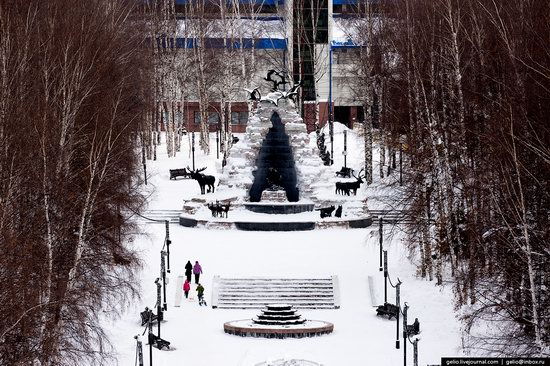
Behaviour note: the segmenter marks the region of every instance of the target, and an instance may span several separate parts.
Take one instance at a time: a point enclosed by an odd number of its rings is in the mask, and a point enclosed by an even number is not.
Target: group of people
[[[186,298],[188,298],[188,295],[191,288],[191,277],[194,273],[197,294],[200,305],[206,304],[203,298],[204,291],[204,287],[200,284],[199,280],[202,273],[202,268],[198,261],[195,261],[195,263],[193,266],[189,260],[185,266],[185,271],[186,279],[183,286],[184,293]]]

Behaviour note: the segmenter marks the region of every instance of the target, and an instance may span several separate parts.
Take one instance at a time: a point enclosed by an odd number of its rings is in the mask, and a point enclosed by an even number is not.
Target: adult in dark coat
[[[192,274],[193,266],[189,260],[185,266],[185,274],[188,282],[191,282],[191,278]]]

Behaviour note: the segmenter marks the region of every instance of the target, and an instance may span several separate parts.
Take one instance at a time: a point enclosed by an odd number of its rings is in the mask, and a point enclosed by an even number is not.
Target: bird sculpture
[[[273,83],[272,91],[279,91],[279,85],[289,84],[288,83],[285,79],[285,77],[280,73],[274,70],[268,70],[267,76],[263,79],[265,80]]]
[[[259,92],[259,88],[255,87],[257,88],[252,89],[252,90],[244,88],[244,90],[248,92],[250,95],[248,100],[253,101],[260,101],[261,97],[261,93]]]
[[[291,100],[294,102],[296,102],[296,97],[298,94],[298,92],[297,91],[300,86],[302,86],[302,81],[299,81],[299,82],[293,85],[288,92],[281,92],[282,96],[282,98]]]
[[[258,87],[251,90],[245,88],[244,90],[248,92],[250,94],[249,99],[250,101],[267,102],[271,103],[277,106],[280,99],[283,98],[283,94],[280,92],[276,92],[268,94],[268,96],[264,97],[263,98],[260,92]]]

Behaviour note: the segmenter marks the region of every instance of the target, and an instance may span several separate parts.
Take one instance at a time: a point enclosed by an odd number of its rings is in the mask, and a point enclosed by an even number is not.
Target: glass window
[[[215,112],[210,112],[208,115],[208,123],[211,124],[218,124],[220,120],[220,116],[219,113]],[[200,124],[201,120],[201,116],[199,111],[195,111],[197,112],[194,112],[194,118],[195,124]]]
[[[208,123],[211,124],[219,124],[220,120],[220,116],[219,113],[215,112],[211,113],[209,113],[208,118]]]
[[[231,112],[231,124],[246,124],[248,119],[248,112]]]

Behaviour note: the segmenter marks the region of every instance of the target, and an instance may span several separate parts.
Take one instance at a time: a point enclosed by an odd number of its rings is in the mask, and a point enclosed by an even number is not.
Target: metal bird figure
[[[271,69],[273,70],[268,70],[267,77],[264,78],[264,80],[268,81],[273,83],[273,86],[272,91],[279,91],[279,85],[287,84],[288,83],[283,75],[275,70]],[[280,79],[281,80],[274,79],[271,77],[274,75]]]
[[[276,94],[276,99],[273,99],[269,97],[261,98],[261,101],[267,101],[275,105],[276,106],[278,106],[278,103],[281,98],[283,98],[283,93],[279,92],[275,92],[277,93],[273,93],[271,94]]]
[[[276,100],[272,98],[268,96],[269,97],[262,97],[261,92],[260,94],[259,88],[255,88],[251,90],[249,89],[244,88],[242,89],[246,91],[250,94],[249,99],[251,101],[264,102],[268,102],[273,104],[277,107],[279,101],[283,96],[281,92],[276,92],[277,96]]]
[[[261,93],[259,92],[259,88],[255,87],[257,88],[252,89],[252,90],[244,88],[244,90],[248,92],[250,95],[248,100],[253,101],[260,101],[261,99]]]
[[[284,92],[280,91],[278,92],[281,93],[281,97],[285,99],[289,99],[293,101],[294,103],[296,102],[296,98],[298,94],[298,92],[297,91],[300,86],[302,86],[302,81],[299,82],[295,84],[294,84],[288,92]]]
[[[297,89],[302,86],[302,81],[300,80],[299,82],[293,85],[287,93],[283,93],[283,97],[286,99],[290,99],[294,102],[296,102],[296,97],[298,94]]]

